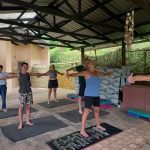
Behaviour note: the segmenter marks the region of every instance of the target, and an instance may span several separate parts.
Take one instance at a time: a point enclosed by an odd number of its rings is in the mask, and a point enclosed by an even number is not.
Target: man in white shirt
[[[6,105],[6,96],[7,88],[7,84],[6,80],[0,80],[0,93],[2,101],[2,111],[7,112]],[[4,77],[9,76],[9,73],[3,72],[2,73],[3,67],[4,66],[0,65],[0,77]]]

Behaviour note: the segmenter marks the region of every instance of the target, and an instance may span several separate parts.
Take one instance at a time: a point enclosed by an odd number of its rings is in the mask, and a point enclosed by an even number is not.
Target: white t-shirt
[[[9,73],[3,72],[0,73],[0,78],[4,77],[9,76]],[[0,85],[6,85],[7,84],[6,80],[0,80]]]

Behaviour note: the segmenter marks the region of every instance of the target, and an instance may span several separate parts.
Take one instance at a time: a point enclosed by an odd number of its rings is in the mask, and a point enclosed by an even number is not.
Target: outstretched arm
[[[84,76],[85,78],[86,74],[86,71],[84,71],[77,73],[73,73],[69,74],[69,73],[66,74],[67,78],[72,77]]]
[[[65,74],[63,73],[61,73],[56,70],[58,74],[63,75]]]
[[[42,76],[48,76],[48,75],[50,71],[51,70],[48,71],[44,73],[39,73],[35,76],[41,77]]]
[[[136,81],[150,81],[150,75],[144,75],[146,76],[142,75],[138,75],[140,76],[135,76],[134,79]]]
[[[77,67],[72,67],[68,69],[65,71],[68,72],[75,69]]]
[[[35,76],[39,77],[41,74],[42,73],[30,73],[29,72],[30,76]]]
[[[111,76],[112,74],[112,72],[103,72],[97,69],[95,69],[97,72],[99,76]]]
[[[14,78],[18,78],[18,74],[12,74],[14,75],[10,75],[5,77],[1,77],[0,80],[5,80]]]
[[[9,73],[9,75],[16,75],[18,73],[14,73],[13,72]]]
[[[141,75],[133,76],[133,72],[130,76],[129,75],[127,79],[129,83],[135,83],[135,81],[150,81],[150,75]]]

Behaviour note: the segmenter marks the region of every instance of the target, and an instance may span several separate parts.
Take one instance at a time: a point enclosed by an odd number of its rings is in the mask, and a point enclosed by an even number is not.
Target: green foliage
[[[54,64],[57,70],[63,72],[65,72],[67,69],[75,66],[75,62],[78,62],[80,65],[81,59],[81,55],[80,51],[76,50],[72,51],[69,50],[71,49],[63,48],[55,48],[51,50],[50,51],[50,56],[51,64]]]
[[[132,49],[130,52],[126,52],[126,65],[132,66],[132,70],[135,72],[150,72],[150,42],[146,42],[142,43],[134,44],[132,45]],[[88,57],[94,60],[95,60],[97,66],[106,67],[121,67],[121,46],[117,46],[117,47],[104,48],[102,49],[96,50],[96,56],[94,50],[86,51],[85,52],[86,57]],[[73,62],[79,62],[80,65],[81,59],[81,52],[77,50],[71,51],[69,49],[65,48],[55,48],[50,50],[51,62],[51,63],[55,63],[56,68],[60,71],[64,71],[69,68],[75,66],[75,63]]]
[[[115,46],[117,47],[104,48],[96,50],[96,56],[98,56],[109,55],[109,54],[114,52],[120,48],[122,46]],[[85,51],[85,55],[95,57],[95,51],[94,50],[90,50],[86,52]]]
[[[131,66],[132,66],[132,68],[133,72],[144,73],[150,72],[150,42],[146,42],[142,43],[134,44],[133,43],[132,50],[128,52],[126,52],[126,63]]]
[[[77,50],[71,51],[69,49],[65,48],[55,48],[51,50],[50,51],[51,55],[50,56],[51,63],[62,63],[60,62],[65,63],[70,62],[81,61],[81,56],[80,51]]]

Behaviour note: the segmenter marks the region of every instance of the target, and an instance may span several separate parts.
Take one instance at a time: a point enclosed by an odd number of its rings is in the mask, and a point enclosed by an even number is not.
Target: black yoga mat
[[[58,102],[50,101],[50,104],[47,103],[47,100],[46,102],[38,103],[40,105],[46,108],[50,108],[62,106],[64,105],[76,103],[75,101],[67,100],[59,100]]]
[[[80,150],[87,147],[91,145],[107,138],[121,132],[122,130],[120,129],[105,123],[100,124],[107,129],[105,130],[107,131],[102,131],[98,129],[94,126],[87,128],[86,130],[89,135],[89,137],[87,138],[83,138],[85,137],[81,136],[79,131],[65,136],[48,142],[46,143],[54,150]]]
[[[11,117],[19,115],[18,114],[18,108],[9,108],[7,112],[2,112],[4,111],[0,112],[0,119]],[[35,108],[31,108],[31,112],[36,112],[37,110]],[[25,114],[25,109],[24,112]]]
[[[42,118],[34,119],[33,121],[34,125],[33,126],[25,125],[25,123],[23,129],[19,130],[18,129],[18,124],[14,124],[6,126],[1,127],[3,134],[12,141],[14,142],[18,141],[35,136],[39,135],[40,134],[48,132],[54,130],[62,128],[69,126],[68,125],[64,123],[55,117],[51,115],[51,116],[44,117]]]
[[[59,115],[68,120],[74,123],[82,122],[81,121],[82,115],[78,113],[78,110],[72,110],[70,111],[59,113]],[[107,115],[108,114],[110,113],[105,111],[101,110],[100,111],[100,117],[103,116]],[[88,121],[89,120],[94,118],[94,113],[92,112],[91,111],[88,117]]]

